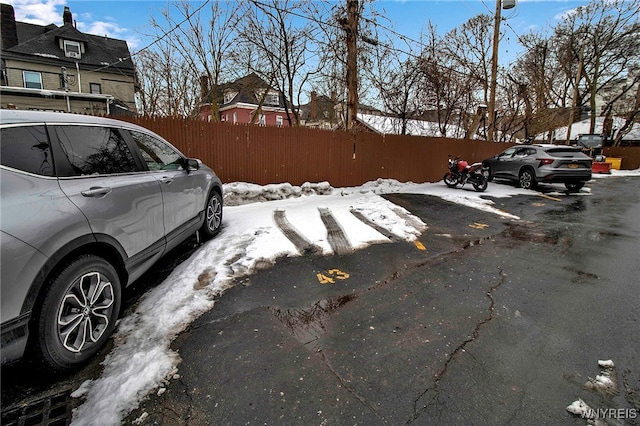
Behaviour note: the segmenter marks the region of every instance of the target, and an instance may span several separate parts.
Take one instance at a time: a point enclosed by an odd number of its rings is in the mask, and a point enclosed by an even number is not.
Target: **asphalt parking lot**
[[[616,408],[627,414],[622,424],[640,424],[632,415],[640,409],[640,351],[637,338],[640,322],[637,308],[640,298],[637,288],[640,211],[638,178],[614,178],[589,182],[591,194],[574,195],[552,192],[494,200],[498,207],[521,218],[515,221],[424,195],[394,194],[385,197],[421,218],[429,226],[417,243],[401,242],[377,245],[345,255],[285,258],[230,288],[217,300],[214,308],[196,321],[172,343],[182,360],[177,373],[127,417],[125,424],[426,424],[586,424],[586,420],[567,412],[566,407],[579,398],[595,409]],[[15,368],[2,376],[3,425],[8,401],[24,406],[53,390],[72,389],[101,369],[97,363],[70,377],[46,378],[48,385],[34,379],[28,387]],[[604,393],[584,385],[601,373],[597,360],[614,360],[616,392]],[[62,397],[69,411],[78,401]]]

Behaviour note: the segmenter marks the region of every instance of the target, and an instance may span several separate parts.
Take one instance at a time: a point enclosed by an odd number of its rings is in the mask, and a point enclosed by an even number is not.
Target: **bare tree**
[[[594,0],[586,6],[580,7],[568,15],[564,21],[556,28],[556,35],[572,41],[572,50],[575,56],[583,55],[581,74],[584,80],[588,95],[589,105],[592,112],[591,117],[591,133],[595,130],[597,112],[597,96],[605,88],[613,84],[628,73],[630,65],[638,64],[640,48],[640,23],[638,19],[640,12],[636,3],[622,0]]]
[[[577,89],[576,72],[578,61],[570,52],[563,40],[557,38],[545,39],[541,34],[531,33],[521,37],[520,41],[527,50],[514,64],[508,74],[508,80],[515,88],[514,94],[521,100],[520,110],[514,110],[511,114],[523,116],[521,122],[525,138],[530,138],[544,132],[565,124],[567,120],[564,111],[571,101],[570,93],[572,87]]]
[[[162,22],[153,18],[150,22],[150,29],[157,42],[137,61],[143,87],[150,87],[162,80],[163,98],[156,97],[154,101],[158,105],[152,109],[154,114],[159,114],[189,116],[197,114],[199,104],[208,100],[211,106],[213,119],[218,120],[218,110],[217,87],[224,72],[228,57],[234,42],[236,24],[240,18],[238,11],[238,3],[234,1],[218,1],[204,3],[196,8],[193,3],[186,0],[168,5],[162,13]],[[209,99],[201,99],[200,81],[203,74],[210,87]],[[204,9],[208,3],[210,8]],[[150,61],[149,57],[156,58]]]
[[[493,18],[488,15],[481,14],[474,17],[465,22],[460,28],[456,28],[447,33],[443,39],[446,43],[444,47],[454,66],[461,72],[473,78],[479,89],[482,89],[482,100],[486,103],[488,99],[491,54],[492,44],[492,26]]]
[[[315,29],[311,22],[303,19],[293,19],[305,13],[308,2],[293,0],[267,0],[263,1],[253,0],[243,4],[243,14],[244,18],[240,24],[240,32],[242,36],[242,42],[239,46],[240,51],[235,58],[240,64],[258,75],[285,95],[285,107],[287,119],[290,125],[297,125],[299,121],[298,109],[293,108],[293,102],[299,102],[303,87],[311,74],[316,71],[309,61],[310,46]]]
[[[184,66],[184,59],[178,49],[161,39],[154,46],[153,50],[147,49],[134,56],[134,60],[140,81],[141,90],[138,94],[139,103],[143,114],[151,116],[186,116],[190,114],[197,99],[194,95],[192,83],[198,77],[192,70]]]
[[[239,3],[234,1],[212,1],[209,11],[205,19],[200,13],[194,13],[194,5],[187,0],[182,0],[179,6],[181,20],[186,20],[185,24],[181,25],[179,37],[175,37],[175,43],[187,52],[186,59],[191,68],[206,78],[207,87],[203,88],[208,99],[201,99],[201,102],[208,102],[211,108],[211,120],[219,121],[219,106],[220,102],[218,90],[227,61],[233,46],[237,40],[236,28],[242,17],[239,10]],[[171,18],[167,16],[167,21],[171,23]]]
[[[156,52],[150,50],[146,50],[140,52],[133,57],[135,65],[140,88],[137,93],[138,109],[144,116],[152,116],[161,115],[160,112],[163,93],[163,87],[165,83],[162,72],[157,68],[160,63],[159,56]]]

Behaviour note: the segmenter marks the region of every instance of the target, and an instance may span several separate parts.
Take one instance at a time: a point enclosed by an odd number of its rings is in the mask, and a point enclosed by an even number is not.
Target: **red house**
[[[211,99],[217,99],[218,103],[220,121],[235,123],[252,123],[252,119],[255,124],[266,126],[290,126],[283,94],[279,91],[271,87],[262,79],[254,73],[231,82],[220,85],[214,98],[211,90],[208,86],[208,80],[205,76],[201,78],[201,91],[202,101],[200,107],[199,116],[205,120],[211,120]],[[290,110],[290,115],[293,120],[293,115]]]

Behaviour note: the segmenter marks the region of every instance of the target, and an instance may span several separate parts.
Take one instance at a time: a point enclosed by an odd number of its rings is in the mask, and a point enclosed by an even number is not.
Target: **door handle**
[[[172,183],[174,179],[169,177],[164,177],[160,179],[160,182],[166,184],[170,184]]]
[[[110,187],[91,187],[89,190],[81,191],[81,194],[86,197],[95,197],[100,198],[105,196],[109,194],[112,190]]]

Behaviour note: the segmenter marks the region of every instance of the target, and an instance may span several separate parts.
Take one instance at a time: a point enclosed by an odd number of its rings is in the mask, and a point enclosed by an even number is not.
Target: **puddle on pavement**
[[[596,274],[584,271],[569,267],[565,267],[565,269],[575,274],[571,281],[571,282],[576,283],[581,283],[590,282],[590,280],[598,280],[601,278]]]
[[[561,236],[560,231],[548,230],[543,229],[539,223],[511,223],[508,224],[504,234],[506,236],[519,241],[557,245]]]
[[[587,208],[587,204],[581,197],[571,203],[564,205],[560,208],[550,210],[544,213],[545,215],[554,217],[558,217],[573,214],[577,212],[585,211]]]
[[[325,332],[324,320],[328,318],[331,313],[351,301],[358,297],[355,293],[340,296],[327,298],[317,302],[307,308],[301,309],[291,309],[271,308],[272,312],[293,334],[305,347],[314,352],[318,350],[319,348],[316,342]]]

